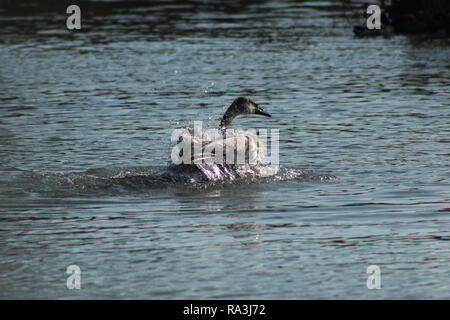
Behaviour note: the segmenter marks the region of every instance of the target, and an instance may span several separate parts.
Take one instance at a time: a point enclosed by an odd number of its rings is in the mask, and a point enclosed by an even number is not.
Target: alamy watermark
[[[81,270],[79,266],[77,265],[69,265],[66,270],[66,273],[71,275],[67,278],[66,284],[67,288],[71,290],[76,289],[80,289],[81,287]]]
[[[244,130],[228,129],[224,131],[216,129],[204,129],[202,125],[202,121],[194,121],[194,128],[184,129],[176,129],[172,132],[171,141],[177,144],[172,148],[171,159],[174,164],[216,164],[251,165],[264,164],[279,165],[279,129],[250,129]],[[270,155],[267,154],[269,137],[270,137]]]
[[[366,272],[369,276],[367,280],[366,285],[368,289],[381,289],[381,271],[378,265],[371,265],[367,267]]]
[[[66,12],[68,14],[72,14],[67,18],[66,23],[66,25],[67,29],[72,30],[76,29],[77,30],[81,29],[81,10],[79,6],[77,5],[71,5],[67,7]]]
[[[66,18],[66,26],[68,30],[81,30],[81,8],[77,5],[73,4],[69,6],[67,6],[66,13],[71,15]],[[369,5],[366,12],[369,16],[366,21],[366,27],[370,30],[377,29],[381,29],[381,8],[377,5]]]
[[[381,10],[379,6],[377,5],[369,5],[366,11],[366,13],[370,15],[367,19],[366,21],[366,25],[369,30],[377,29],[381,29]]]

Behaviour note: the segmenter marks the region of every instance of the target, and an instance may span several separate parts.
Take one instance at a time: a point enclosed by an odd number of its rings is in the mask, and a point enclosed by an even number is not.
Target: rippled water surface
[[[66,7],[45,2],[39,5],[2,4],[0,10],[0,298],[19,298],[268,299],[354,298],[359,299],[450,299],[450,169],[450,47],[447,39],[399,37],[365,39],[352,37],[355,9],[343,7],[339,1],[163,2],[154,5],[99,2],[81,3],[82,31],[65,30]],[[174,183],[160,178],[170,160],[172,129],[191,125],[196,119],[215,127],[229,104],[240,95],[250,96],[273,116],[237,118],[234,127],[279,129],[280,172],[271,178],[202,183]],[[81,290],[68,290],[66,267],[73,264],[81,268]],[[369,290],[366,285],[368,265],[381,267],[381,290]]]

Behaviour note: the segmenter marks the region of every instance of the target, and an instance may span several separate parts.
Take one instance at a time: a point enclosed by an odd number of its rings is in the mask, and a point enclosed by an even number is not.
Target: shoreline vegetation
[[[395,0],[389,1],[381,0],[381,9],[388,13],[391,19],[391,23],[396,33],[411,34],[423,33],[438,34],[446,34],[446,36],[450,36],[450,1],[446,0]]]

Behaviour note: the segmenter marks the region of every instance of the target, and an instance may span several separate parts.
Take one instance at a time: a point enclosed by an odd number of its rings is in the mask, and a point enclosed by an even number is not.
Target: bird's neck
[[[229,128],[233,120],[238,114],[235,110],[234,110],[233,105],[229,107],[225,113],[220,123],[219,129],[224,132],[225,130]]]

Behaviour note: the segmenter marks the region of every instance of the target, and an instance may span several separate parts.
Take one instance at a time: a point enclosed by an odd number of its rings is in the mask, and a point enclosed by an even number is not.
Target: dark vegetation
[[[450,35],[450,0],[392,0],[390,5],[387,5],[388,1],[381,0],[381,6],[389,15],[391,19],[391,23],[397,33],[409,34],[420,33],[438,33]]]

